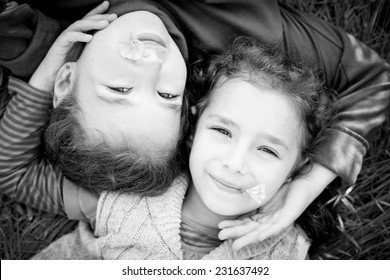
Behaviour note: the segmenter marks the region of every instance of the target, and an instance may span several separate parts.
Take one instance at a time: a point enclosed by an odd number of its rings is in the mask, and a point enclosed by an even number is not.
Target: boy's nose
[[[144,80],[148,80],[151,86],[153,84],[157,81],[160,74],[163,63],[163,60],[155,56],[150,56],[148,57],[143,57],[143,58],[136,61],[135,63],[137,71],[134,75],[137,76],[139,81]]]
[[[158,62],[163,63],[163,62],[167,56],[167,54],[168,50],[166,48],[156,44],[152,43],[153,44],[145,44],[145,47],[143,51],[142,57],[147,60],[154,61]]]

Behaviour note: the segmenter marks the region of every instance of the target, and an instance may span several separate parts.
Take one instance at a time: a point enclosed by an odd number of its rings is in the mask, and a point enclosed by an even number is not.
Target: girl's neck
[[[218,223],[224,220],[236,219],[238,216],[226,216],[217,214],[210,210],[203,202],[195,188],[191,182],[184,200],[182,210],[182,215],[193,220],[200,224],[204,226],[218,229]]]

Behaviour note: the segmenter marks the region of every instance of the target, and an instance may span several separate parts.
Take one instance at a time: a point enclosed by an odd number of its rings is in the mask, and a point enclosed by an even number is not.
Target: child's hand
[[[301,205],[305,200],[303,190],[300,184],[295,186],[296,182],[290,182],[282,186],[272,199],[259,209],[259,213],[254,215],[249,218],[247,217],[243,219],[230,221],[222,221],[218,227],[222,229],[219,234],[219,239],[236,239],[233,243],[233,249],[238,250],[247,245],[252,243],[256,243],[276,234],[286,228],[296,220],[306,207]]]
[[[111,22],[117,18],[117,14],[102,14],[109,8],[109,1],[105,1],[91,11],[82,19],[77,21],[64,30],[53,44],[46,56],[31,78],[29,83],[40,90],[48,91],[52,91],[56,75],[61,66],[65,63],[66,56],[73,45],[77,42],[82,42],[87,43],[91,41],[93,37],[92,35],[85,33],[92,30],[101,30],[108,26],[110,22]]]
[[[323,190],[336,176],[335,174],[318,164],[314,164],[313,169],[307,174],[299,177],[290,182],[283,185],[271,200],[266,203],[260,210],[258,214],[238,220],[228,221],[222,221],[218,227],[222,229],[219,234],[220,240],[230,239],[234,239],[233,246],[233,250],[238,250],[247,245],[258,242],[277,234],[292,224],[303,212],[308,206]]]

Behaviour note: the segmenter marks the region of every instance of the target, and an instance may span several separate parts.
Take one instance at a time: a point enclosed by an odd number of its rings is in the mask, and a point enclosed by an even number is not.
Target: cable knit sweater
[[[114,192],[104,193],[99,200],[96,221],[95,236],[84,223],[79,228],[81,239],[90,253],[98,258],[109,259],[184,259],[181,249],[180,228],[182,203],[189,183],[184,176],[179,176],[168,191],[163,195],[156,197],[144,197]],[[205,256],[204,259],[291,259],[305,258],[309,245],[307,238],[303,231],[296,227],[291,227],[276,236],[244,248],[236,252],[231,249],[231,241],[225,241],[218,247]]]
[[[63,237],[34,257],[36,259],[144,259],[152,260],[171,259],[183,259],[181,248],[180,228],[182,203],[188,186],[188,182],[185,176],[179,176],[165,194],[155,197],[143,197],[126,193],[106,192],[101,195],[98,205],[95,232],[91,229],[90,225],[81,221],[76,231]],[[233,251],[231,240],[225,241],[202,259],[305,259],[310,244],[303,230],[296,226],[292,226],[279,234],[256,244],[247,246],[238,251]]]

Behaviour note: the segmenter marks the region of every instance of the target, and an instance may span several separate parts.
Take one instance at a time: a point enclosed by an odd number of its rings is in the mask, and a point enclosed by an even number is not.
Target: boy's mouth
[[[141,33],[136,36],[132,33],[130,33],[129,39],[121,44],[120,50],[120,54],[122,58],[128,59],[134,61],[142,59],[140,58],[151,56],[150,51],[145,51],[148,49],[153,49],[155,54],[159,60],[163,60],[166,55],[167,50],[165,41],[160,35],[153,33]]]

